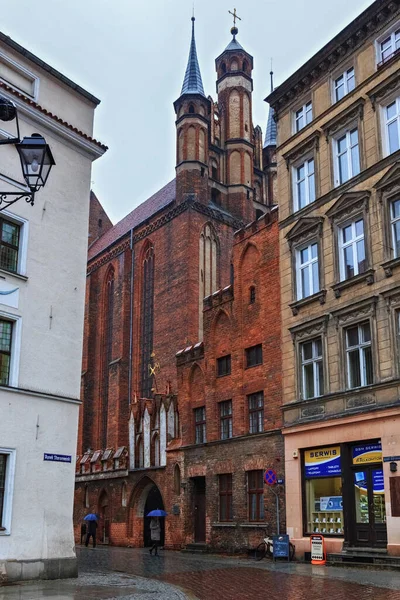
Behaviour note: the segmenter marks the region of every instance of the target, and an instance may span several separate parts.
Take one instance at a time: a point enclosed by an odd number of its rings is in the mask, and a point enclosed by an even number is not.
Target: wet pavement
[[[146,549],[108,548],[100,548],[94,551],[78,549],[80,568],[86,571],[101,572],[108,569],[170,583],[184,591],[190,599],[207,600],[244,600],[258,598],[268,598],[268,600],[325,600],[330,597],[339,600],[386,600],[400,600],[400,572],[378,570],[312,566],[308,564],[302,564],[268,561],[256,562],[250,559],[207,555],[196,555],[162,550],[159,558],[150,556]]]
[[[160,557],[150,556],[148,550],[110,547],[84,548],[77,547],[80,575],[77,580],[52,581],[0,587],[0,600],[37,600],[41,599],[76,600],[251,600],[255,598],[265,598],[269,600],[326,600],[330,598],[338,600],[400,600],[400,572],[380,570],[313,566],[306,564],[267,561],[256,562],[250,559],[209,555],[198,555],[160,550]]]

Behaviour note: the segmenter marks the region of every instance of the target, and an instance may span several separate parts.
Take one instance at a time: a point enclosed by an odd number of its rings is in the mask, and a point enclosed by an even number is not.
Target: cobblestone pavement
[[[117,573],[83,573],[76,579],[52,581],[42,581],[19,584],[8,585],[0,588],[0,600],[40,600],[44,599],[51,600],[156,600],[187,600],[187,596],[177,589],[166,583],[156,580],[135,577]]]
[[[216,556],[212,555],[195,555],[177,552],[160,552],[160,557],[150,556],[146,549],[100,548],[94,550],[78,549],[80,568],[87,572],[117,571],[163,581],[180,587],[191,599],[206,600],[244,600],[258,598],[265,598],[269,600],[325,600],[329,598],[339,600],[400,600],[400,572],[366,569],[323,567],[291,563],[275,563],[265,560],[259,563],[249,559]],[[159,596],[160,600],[164,600],[164,596]]]

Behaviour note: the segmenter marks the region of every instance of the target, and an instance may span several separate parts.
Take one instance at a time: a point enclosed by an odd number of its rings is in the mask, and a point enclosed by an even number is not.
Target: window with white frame
[[[295,131],[297,132],[304,128],[308,124],[311,122],[313,117],[312,112],[312,102],[310,101],[302,106],[300,109],[295,112]]]
[[[393,256],[395,258],[400,258],[400,199],[395,199],[390,204],[390,209],[391,231],[392,238]]]
[[[335,102],[337,102],[350,92],[355,89],[355,72],[353,67],[348,69],[337,78],[335,79],[334,84],[334,94]]]
[[[349,327],[345,331],[346,354],[347,358],[348,386],[350,389],[369,385],[373,383],[373,369],[371,339],[371,332],[370,321]]]
[[[12,499],[14,482],[15,462],[15,450],[0,448],[0,535],[9,535],[11,527]]]
[[[384,120],[384,126],[385,130],[384,135],[386,146],[386,153],[391,154],[400,149],[400,96],[383,108]]]
[[[315,174],[314,159],[310,158],[294,168],[295,186],[295,210],[299,210],[305,206],[315,201]]]
[[[397,27],[396,29],[382,39],[378,44],[378,63],[384,63],[388,60],[399,50],[400,46],[400,27]]]
[[[366,256],[365,247],[364,224],[363,217],[352,221],[339,228],[339,254],[340,280],[343,281],[357,275],[364,273],[366,270]]]
[[[297,300],[300,300],[316,293],[320,291],[319,278],[318,249],[318,244],[315,242],[311,242],[306,246],[304,246],[296,250],[296,273],[297,295]]]
[[[359,137],[357,128],[353,128],[334,140],[335,162],[335,185],[337,186],[342,184],[350,179],[360,173]]]
[[[0,385],[9,385],[10,378],[11,362],[13,331],[13,322],[0,317]]]
[[[303,399],[309,399],[320,396],[324,393],[323,361],[322,350],[322,338],[317,338],[300,344],[301,374],[301,379],[302,395]]]

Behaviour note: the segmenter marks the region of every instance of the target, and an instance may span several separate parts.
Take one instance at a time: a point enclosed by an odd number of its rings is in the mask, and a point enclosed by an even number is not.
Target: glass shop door
[[[382,466],[365,466],[353,470],[353,496],[355,520],[353,527],[353,538],[356,546],[375,547],[385,547],[387,543],[386,519],[384,487],[383,471]]]

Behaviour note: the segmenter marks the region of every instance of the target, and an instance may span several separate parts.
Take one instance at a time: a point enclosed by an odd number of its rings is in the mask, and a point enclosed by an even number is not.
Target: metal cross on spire
[[[234,27],[236,27],[236,20],[239,19],[237,20],[242,20],[236,13],[236,8],[234,8],[234,12],[230,11],[227,12],[233,16],[234,22]]]

